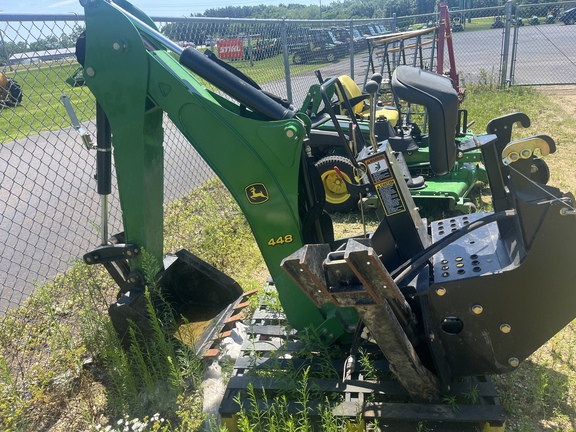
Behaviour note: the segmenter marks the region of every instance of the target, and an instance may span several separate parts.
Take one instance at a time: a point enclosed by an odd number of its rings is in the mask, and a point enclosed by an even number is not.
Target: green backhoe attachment
[[[84,68],[84,77],[109,123],[125,234],[85,255],[85,262],[104,264],[120,286],[120,299],[111,308],[121,316],[122,310],[142,313],[137,302],[149,281],[143,275],[142,250],[163,262],[163,117],[165,113],[227,187],[245,215],[277,289],[287,319],[296,332],[311,328],[321,335],[324,343],[348,348],[360,329],[366,327],[389,363],[390,369],[412,398],[436,401],[452,381],[464,376],[510,372],[576,316],[575,280],[576,226],[574,197],[531,177],[535,155],[554,153],[554,140],[543,135],[510,143],[513,124],[529,125],[529,119],[519,112],[494,119],[472,144],[481,151],[493,197],[494,212],[466,215],[428,223],[419,214],[404,176],[405,163],[394,150],[390,139],[378,140],[375,133],[375,115],[371,116],[369,143],[360,147],[352,162],[363,174],[360,181],[343,183],[351,194],[373,194],[385,211],[377,229],[365,237],[334,239],[331,219],[324,210],[326,202],[323,183],[310,150],[311,119],[277,98],[263,92],[249,79],[191,47],[184,50],[160,34],[145,15],[125,1],[84,0],[87,32],[76,53]],[[430,107],[429,169],[439,177],[450,173],[458,157],[456,134],[458,94],[447,78],[412,67],[398,66],[390,84],[404,100]],[[240,289],[183,251],[162,270],[164,294],[170,294],[174,309],[213,299],[203,289],[226,302],[233,302]],[[374,98],[378,90],[378,82],[367,82],[366,91]],[[206,88],[201,80],[209,82],[218,92]]]

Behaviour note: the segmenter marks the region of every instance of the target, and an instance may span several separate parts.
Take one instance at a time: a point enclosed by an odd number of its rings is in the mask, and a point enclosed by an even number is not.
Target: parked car
[[[571,25],[576,23],[576,8],[572,8],[563,12],[558,16],[558,20],[562,22],[566,25]]]
[[[300,64],[316,60],[331,62],[343,57],[348,53],[348,45],[337,40],[333,33],[327,29],[307,29],[307,33],[305,36],[305,41],[292,45],[290,49],[293,54],[292,57],[293,64]]]
[[[380,33],[370,25],[366,24],[364,24],[357,27],[358,31],[362,34],[363,37],[367,37],[376,36]]]
[[[350,28],[338,27],[330,29],[338,41],[349,44],[350,40]],[[354,52],[359,52],[366,48],[366,43],[365,39],[355,27],[352,32],[353,38],[353,42]]]
[[[378,31],[379,35],[383,35],[389,33],[390,33],[383,24],[380,24],[377,23],[372,25],[372,27],[376,29]]]

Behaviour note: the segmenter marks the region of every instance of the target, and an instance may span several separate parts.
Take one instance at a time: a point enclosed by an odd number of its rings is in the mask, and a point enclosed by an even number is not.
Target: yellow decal
[[[263,183],[254,183],[249,185],[245,189],[245,193],[248,200],[251,204],[255,205],[263,203],[268,201],[269,197],[267,189]]]
[[[389,216],[406,211],[403,199],[398,187],[394,179],[384,181],[376,185],[376,189],[386,214],[386,216]]]
[[[273,246],[291,243],[293,242],[293,236],[290,234],[286,234],[288,235],[281,236],[277,238],[272,238],[267,242],[268,246]]]

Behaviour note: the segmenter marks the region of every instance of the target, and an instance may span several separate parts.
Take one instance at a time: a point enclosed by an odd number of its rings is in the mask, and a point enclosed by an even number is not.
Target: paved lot
[[[95,152],[88,152],[81,144],[74,130],[65,129],[30,137],[0,146],[0,287],[0,313],[21,303],[35,288],[34,282],[41,283],[68,268],[71,261],[100,244],[100,199],[96,192],[95,169]],[[170,122],[166,122],[165,171],[165,202],[170,201],[189,192],[213,175],[212,171]],[[121,231],[121,215],[115,184],[110,202],[110,235]]]

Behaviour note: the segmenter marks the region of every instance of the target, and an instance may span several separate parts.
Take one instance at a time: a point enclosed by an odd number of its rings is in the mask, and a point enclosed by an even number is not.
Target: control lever
[[[82,140],[83,144],[87,150],[91,150],[96,148],[92,140],[90,135],[87,130],[83,128],[80,124],[73,108],[70,100],[67,95],[63,94],[61,97],[61,100],[65,108],[73,126],[80,136]]]
[[[345,183],[348,192],[352,195],[358,195],[370,193],[375,193],[375,189],[373,185],[369,182],[364,184],[355,184],[347,181],[340,169],[336,166],[332,167],[336,173],[341,180]]]
[[[378,152],[378,144],[375,135],[376,104],[376,95],[379,89],[379,84],[373,80],[369,80],[365,86],[365,91],[369,94],[370,106],[371,113],[370,114],[369,128],[370,130],[370,142],[372,146],[374,152]]]

